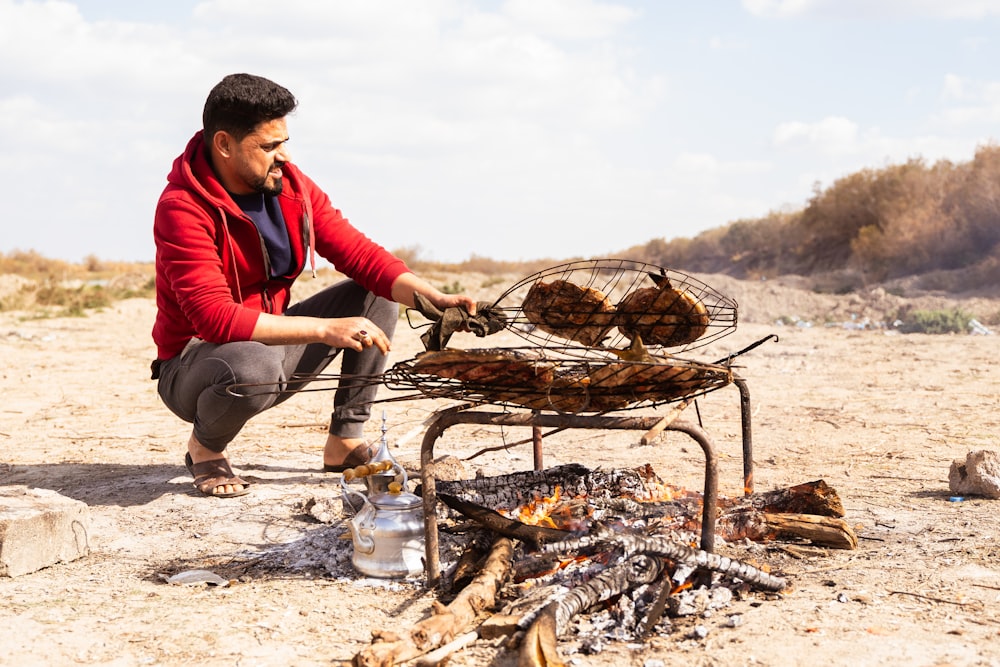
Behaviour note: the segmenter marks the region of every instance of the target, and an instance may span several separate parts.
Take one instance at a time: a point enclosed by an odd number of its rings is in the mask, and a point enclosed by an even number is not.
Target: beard
[[[255,191],[265,195],[274,196],[280,195],[283,189],[283,175],[272,179],[269,174],[274,167],[283,167],[283,164],[276,164],[267,171],[269,172],[262,177],[254,177],[249,184]]]
[[[275,196],[280,195],[283,189],[283,178],[278,176],[269,186],[266,178],[257,189],[257,191],[270,196]]]

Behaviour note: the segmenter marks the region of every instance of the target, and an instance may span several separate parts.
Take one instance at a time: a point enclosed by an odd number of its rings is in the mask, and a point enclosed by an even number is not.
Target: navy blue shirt
[[[264,241],[270,265],[270,277],[286,276],[291,271],[292,258],[289,237],[283,216],[279,206],[277,196],[260,193],[253,193],[245,195],[238,195],[230,193],[233,200],[253,221]]]

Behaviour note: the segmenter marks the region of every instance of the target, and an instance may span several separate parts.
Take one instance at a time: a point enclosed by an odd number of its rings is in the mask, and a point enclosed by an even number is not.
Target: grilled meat
[[[593,347],[605,338],[614,325],[614,307],[606,295],[599,290],[580,286],[565,280],[555,280],[548,283],[539,281],[532,285],[522,305],[522,310],[526,318],[540,330]]]

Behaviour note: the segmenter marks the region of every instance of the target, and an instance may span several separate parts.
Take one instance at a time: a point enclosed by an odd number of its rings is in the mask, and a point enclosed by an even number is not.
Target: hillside
[[[825,292],[844,292],[881,285],[892,291],[940,291],[954,294],[997,295],[1000,281],[1000,146],[989,145],[981,147],[970,162],[957,164],[945,161],[929,165],[918,159],[880,169],[866,169],[840,179],[824,190],[818,188],[802,211],[772,213],[760,219],[741,220],[701,233],[693,238],[659,239],[622,251],[623,256],[697,273],[720,273],[746,280],[792,275],[808,278],[810,287]]]

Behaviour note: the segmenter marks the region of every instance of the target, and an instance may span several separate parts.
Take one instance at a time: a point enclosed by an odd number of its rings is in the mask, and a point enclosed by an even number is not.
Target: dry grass
[[[121,299],[140,297],[152,297],[154,293],[154,271],[152,263],[138,263],[104,262],[92,256],[78,264],[47,258],[34,251],[15,251],[8,254],[0,253],[0,311],[25,311],[28,317],[80,316],[91,310],[104,308]]]

